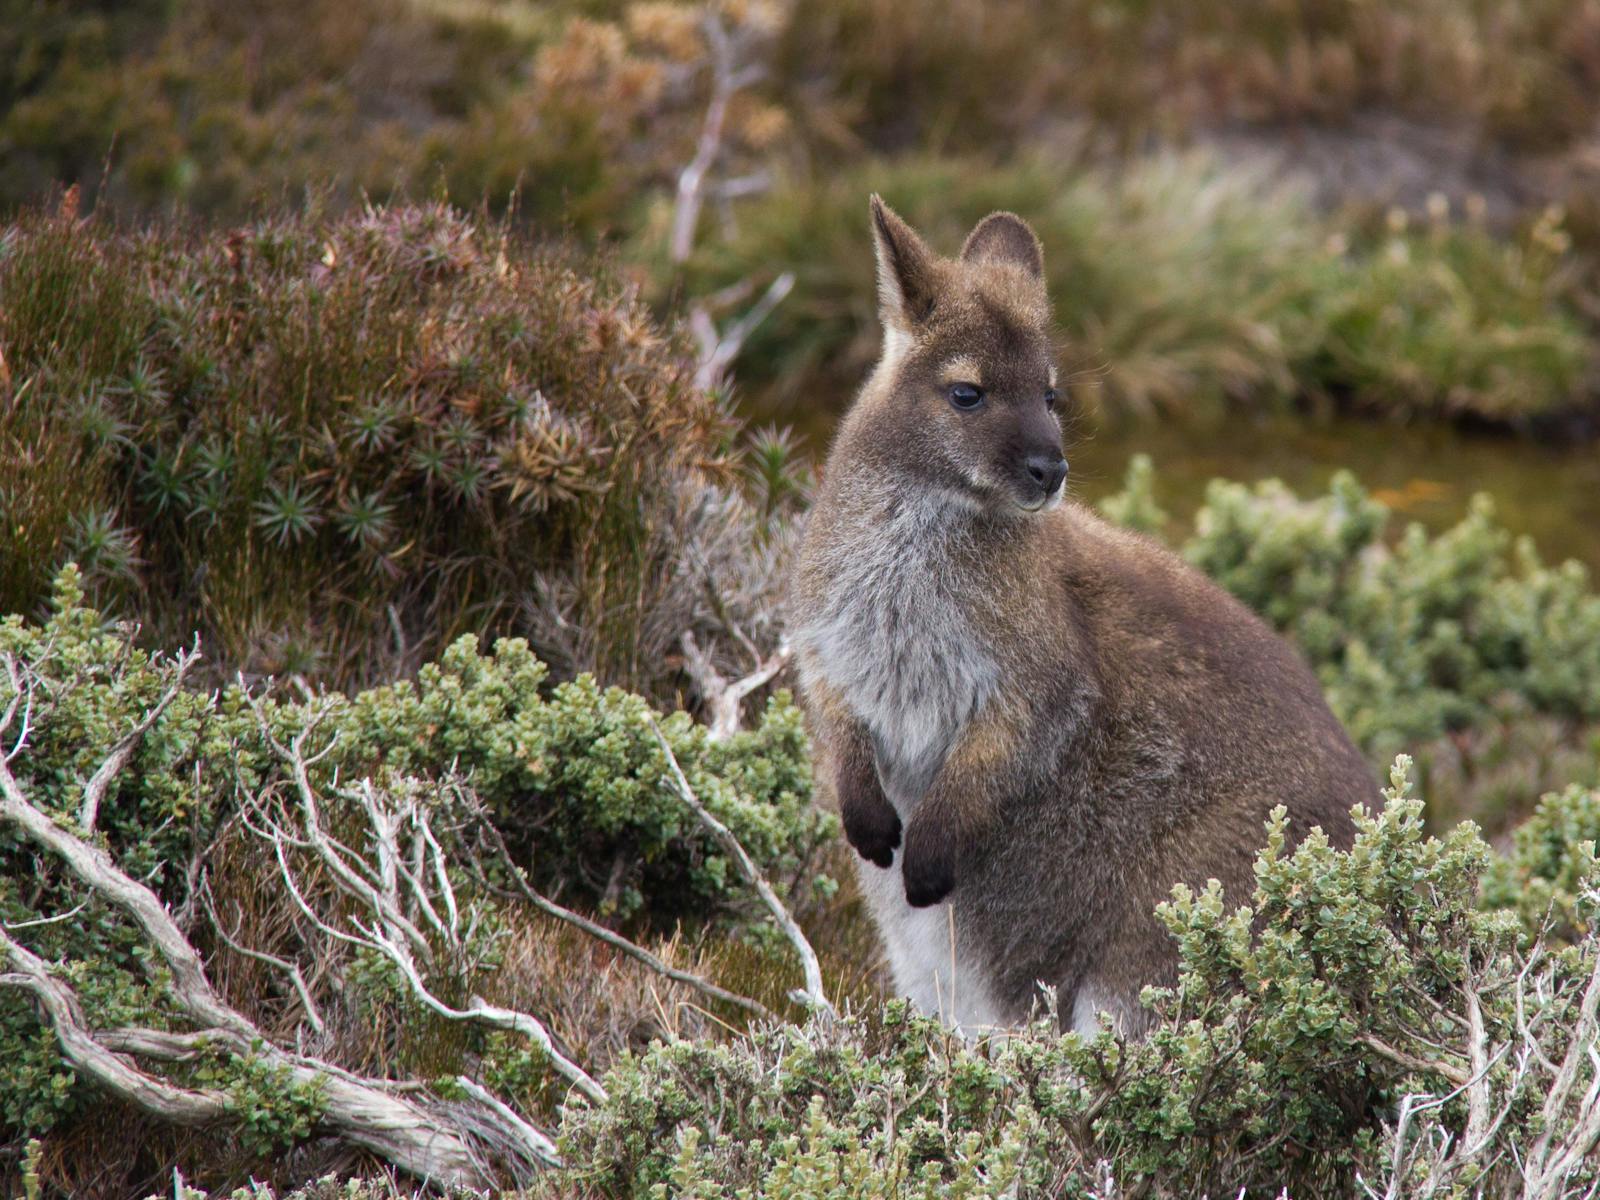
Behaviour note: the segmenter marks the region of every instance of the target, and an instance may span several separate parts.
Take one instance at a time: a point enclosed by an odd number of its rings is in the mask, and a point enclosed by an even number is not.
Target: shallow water
[[[1255,418],[1238,415],[1206,424],[1155,421],[1099,426],[1086,423],[1068,436],[1069,491],[1090,503],[1120,488],[1130,459],[1142,451],[1155,463],[1157,497],[1163,508],[1184,527],[1202,502],[1206,483],[1217,477],[1250,482],[1278,476],[1301,496],[1322,493],[1338,469],[1351,469],[1366,488],[1391,509],[1399,523],[1416,519],[1435,532],[1447,528],[1465,516],[1472,496],[1481,491],[1492,495],[1500,521],[1515,534],[1532,535],[1546,563],[1577,557],[1600,579],[1600,444],[1557,447],[1505,436],[1476,434],[1437,424],[1413,426],[1355,419]],[[832,434],[832,420],[818,413],[804,430],[810,450],[821,457]]]
[[[1515,534],[1531,534],[1546,562],[1575,557],[1600,576],[1600,446],[1552,447],[1507,437],[1477,435],[1437,425],[1410,427],[1345,418],[1315,423],[1284,418],[1258,420],[1238,417],[1200,427],[1162,421],[1086,430],[1068,449],[1075,495],[1090,502],[1118,489],[1132,455],[1147,452],[1155,463],[1158,501],[1177,519],[1186,522],[1202,501],[1206,482],[1217,476],[1250,482],[1276,476],[1302,495],[1324,491],[1336,470],[1347,468],[1402,521],[1417,520],[1433,530],[1445,529],[1463,517],[1475,492],[1491,494],[1501,522]]]

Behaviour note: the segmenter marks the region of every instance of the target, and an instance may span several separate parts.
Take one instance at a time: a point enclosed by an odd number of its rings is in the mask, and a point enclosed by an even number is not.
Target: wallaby
[[[1247,902],[1268,813],[1285,804],[1293,839],[1319,825],[1336,846],[1352,840],[1351,806],[1376,797],[1375,777],[1331,712],[1301,657],[1236,600],[1152,540],[1114,527],[1062,496],[1065,476],[1042,246],[1019,216],[996,212],[974,227],[957,260],[938,256],[875,195],[871,202],[884,340],[881,357],[835,436],[804,539],[791,596],[791,627],[821,779],[831,785],[900,994],[967,1031],[1026,1020],[1043,984],[1055,987],[1063,1025],[1090,1031],[1104,1015],[1130,1034],[1145,1028],[1140,988],[1176,978],[1176,947],[1152,913],[1176,883],[1220,879],[1231,901]]]

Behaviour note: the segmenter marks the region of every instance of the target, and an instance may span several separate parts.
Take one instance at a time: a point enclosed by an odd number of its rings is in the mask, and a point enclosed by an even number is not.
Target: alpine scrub
[[[580,679],[550,688],[546,668],[519,639],[502,640],[490,655],[463,638],[413,680],[343,698],[337,693],[280,702],[234,684],[208,692],[185,680],[188,658],[146,651],[84,603],[81,576],[70,566],[56,580],[52,614],[38,625],[13,615],[0,622],[0,702],[9,767],[22,796],[151,889],[209,951],[224,988],[233,988],[266,1030],[316,1039],[329,1059],[448,1073],[464,1060],[546,1105],[554,1094],[532,1084],[549,1069],[513,1038],[463,1039],[416,1004],[381,960],[331,947],[301,981],[327,1018],[313,1018],[295,993],[237,948],[271,946],[278,956],[311,953],[316,935],[297,905],[316,903],[327,881],[295,856],[310,885],[294,902],[275,881],[271,854],[248,840],[267,810],[250,799],[281,795],[296,783],[278,748],[313,735],[319,750],[307,781],[323,793],[334,836],[360,844],[360,806],[339,789],[340,779],[369,778],[387,792],[420,798],[460,855],[479,817],[494,823],[512,859],[459,870],[452,899],[485,915],[463,942],[473,955],[451,986],[515,991],[529,953],[550,941],[504,888],[514,862],[526,879],[645,937],[691,925],[749,945],[748,958],[765,962],[756,905],[720,849],[673,792],[658,730],[706,806],[733,832],[770,879],[804,898],[829,889],[817,857],[834,836],[835,820],[812,806],[805,741],[794,706],[778,695],[756,727],[716,743],[682,712],[664,717],[635,695]],[[168,971],[115,906],[10,829],[0,835],[0,915],[9,931],[72,986],[90,1024],[185,1032]],[[20,991],[0,988],[0,1051],[14,1067],[0,1086],[0,1119],[11,1136],[45,1135],[61,1124],[96,1120],[97,1089],[62,1063],[55,1037]],[[180,1085],[223,1088],[245,1135],[226,1161],[251,1162],[308,1139],[320,1113],[315,1089],[247,1056],[213,1052],[174,1068]],[[129,747],[92,811],[93,768]]]
[[[1314,835],[1287,853],[1281,811],[1267,824],[1250,906],[1230,909],[1215,889],[1179,889],[1159,911],[1181,954],[1177,985],[1146,992],[1154,1027],[1145,1041],[1061,1033],[1045,996],[1038,1023],[1018,1035],[972,1044],[896,1002],[835,1029],[780,1027],[729,1046],[658,1045],[617,1065],[607,1105],[571,1116],[564,1134],[580,1195],[740,1195],[789,1200],[838,1195],[974,1197],[1265,1195],[1323,1196],[1400,1187],[1408,1194],[1581,1196],[1595,1182],[1600,1121],[1584,1097],[1594,1084],[1600,973],[1593,843],[1580,847],[1571,942],[1560,949],[1512,912],[1480,905],[1485,872],[1528,870],[1525,848],[1500,861],[1468,822],[1441,839],[1426,835],[1403,757],[1396,763],[1381,813],[1355,815],[1358,834],[1347,852]]]

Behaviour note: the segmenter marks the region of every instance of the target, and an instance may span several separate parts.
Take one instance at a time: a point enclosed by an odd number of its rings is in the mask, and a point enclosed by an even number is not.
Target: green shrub
[[[832,826],[832,818],[812,807],[809,750],[798,711],[784,693],[771,700],[758,724],[718,744],[683,712],[661,719],[643,698],[616,688],[602,689],[588,676],[543,690],[547,670],[520,639],[501,640],[487,657],[469,635],[447,648],[438,663],[425,666],[416,679],[367,691],[333,711],[327,727],[341,746],[329,769],[382,769],[403,774],[436,775],[447,768],[462,773],[515,841],[525,845],[533,878],[591,906],[605,902],[621,917],[643,918],[667,928],[678,919],[702,917],[743,888],[732,865],[668,786],[667,765],[654,733],[659,723],[696,792],[767,870],[785,879],[798,875]],[[287,709],[289,725],[301,718],[298,705]]]
[[[1516,910],[1530,930],[1548,929],[1553,936],[1575,941],[1586,927],[1584,890],[1595,876],[1595,848],[1600,842],[1600,791],[1573,786],[1544,796],[1530,818],[1515,830],[1510,855],[1496,859],[1486,882],[1486,900],[1492,906]]]
[[[971,1043],[897,1001],[836,1023],[776,1024],[727,1041],[661,1040],[619,1061],[606,1077],[608,1100],[566,1109],[560,1139],[566,1166],[535,1183],[529,1197],[727,1195],[796,1200],[841,1196],[1008,1197],[1232,1194],[1347,1195],[1364,1187],[1468,1195],[1581,1195],[1597,1181],[1592,1114],[1582,1098],[1595,1084],[1600,984],[1600,865],[1594,859],[1595,795],[1555,796],[1503,860],[1465,823],[1443,838],[1427,837],[1403,759],[1396,763],[1382,812],[1358,815],[1355,845],[1337,852],[1315,834],[1287,852],[1281,811],[1266,824],[1250,907],[1230,909],[1214,885],[1197,893],[1180,887],[1158,912],[1180,950],[1178,983],[1144,994],[1156,1024],[1147,1040],[1059,1033],[1048,997],[1033,1027]],[[1549,896],[1568,919],[1565,949],[1534,939],[1546,917],[1498,887],[1534,877],[1557,884]],[[304,1195],[331,1195],[325,1182]]]
[[[790,415],[807,415],[823,394],[835,409],[853,392],[876,353],[875,299],[862,199],[877,190],[945,252],[953,252],[973,223],[997,207],[1020,212],[1035,226],[1046,246],[1046,268],[1078,402],[1118,413],[1185,412],[1233,401],[1270,407],[1306,397],[1385,412],[1474,417],[1513,425],[1585,407],[1593,345],[1570,303],[1564,236],[1552,217],[1510,243],[1498,241],[1473,224],[1448,222],[1351,238],[1291,189],[1199,158],[1167,155],[1141,160],[1120,170],[1074,169],[1035,158],[1000,168],[978,157],[875,161],[793,182],[746,206],[733,235],[702,247],[689,272],[696,294],[792,268],[799,279],[793,296],[756,331],[739,363],[743,383],[770,392],[769,404]]]
[[[416,679],[359,694],[289,702],[250,698],[237,684],[210,693],[181,687],[163,709],[156,703],[178,680],[177,662],[134,646],[129,627],[111,627],[83,604],[79,575],[70,567],[57,580],[54,614],[38,626],[13,615],[0,623],[0,713],[18,699],[20,713],[3,734],[19,785],[34,804],[77,829],[87,776],[147,713],[159,713],[106,793],[91,835],[124,871],[149,883],[171,907],[197,917],[201,871],[217,870],[216,891],[234,929],[210,935],[295,947],[299,923],[261,854],[239,846],[240,797],[273,796],[294,782],[268,738],[312,737],[310,781],[323,794],[331,829],[349,829],[355,803],[336,781],[367,776],[429,796],[444,820],[456,787],[468,789],[502,828],[534,883],[559,891],[566,904],[605,910],[637,929],[672,929],[680,923],[749,934],[758,908],[722,849],[678,799],[655,731],[659,729],[699,795],[778,886],[817,885],[816,855],[834,835],[835,819],[811,806],[808,750],[797,711],[781,693],[757,727],[716,744],[681,712],[664,718],[637,696],[578,680],[546,689],[546,668],[520,639],[505,639],[487,656],[463,638]],[[72,981],[92,1025],[174,1027],[166,973],[125,919],[42,852],[0,831],[0,921]],[[8,1136],[45,1131],[92,1100],[19,992],[0,988],[0,1053],[12,1067],[0,1083],[0,1120]],[[432,1062],[442,1074],[470,1050],[498,1071],[492,1047],[441,1035],[422,1012],[395,1006],[381,966],[350,956],[323,999],[362,1032],[349,1052],[391,1062]],[[302,1141],[317,1122],[319,1098],[263,1062],[235,1055],[202,1061],[187,1078],[225,1088],[244,1125],[247,1153]],[[514,907],[465,875],[454,883],[462,904],[477,903],[487,915],[480,937],[491,951]],[[271,1013],[281,1001],[259,991],[245,1002]]]
[[[591,278],[513,240],[505,229],[433,206],[378,209],[336,219],[311,212],[193,238],[158,229],[129,235],[62,216],[30,215],[0,236],[0,342],[10,374],[0,382],[0,459],[31,464],[0,484],[0,610],[36,612],[62,562],[77,560],[97,601],[170,645],[199,630],[218,667],[358,684],[413,669],[464,632],[525,633],[564,677],[586,670],[669,701],[681,680],[674,655],[685,630],[722,655],[728,629],[771,644],[775,571],[792,502],[746,493],[740,427],[718,398],[693,388],[685,352],[615,281]]]
[[[917,1196],[1344,1195],[1391,1180],[1478,1195],[1509,1195],[1541,1134],[1579,1156],[1553,1195],[1577,1195],[1596,1178],[1580,1105],[1543,1112],[1550,1079],[1513,1053],[1579,1062],[1574,1100],[1594,1077],[1595,1024],[1577,1006],[1598,965],[1593,903],[1579,905],[1581,942],[1561,954],[1530,946],[1513,914],[1479,909],[1479,882],[1495,856],[1468,824],[1441,840],[1427,837],[1400,763],[1383,813],[1361,817],[1354,847],[1336,852],[1315,836],[1286,854],[1281,815],[1270,822],[1251,908],[1229,909],[1215,886],[1197,894],[1179,888],[1161,913],[1182,955],[1178,985],[1145,993],[1158,1022],[1148,1041],[1057,1034],[1053,1019],[1005,1039],[969,1044],[898,1004],[840,1027],[777,1028],[727,1046],[663,1043],[623,1062],[610,1074],[608,1104],[568,1115],[563,1140],[583,1195]],[[1497,1069],[1476,1079],[1493,1139],[1474,1153],[1460,1151],[1469,1106],[1458,1083],[1474,1076],[1468,1013],[1484,1027],[1481,1055]],[[1592,890],[1597,879],[1593,856],[1573,883]]]

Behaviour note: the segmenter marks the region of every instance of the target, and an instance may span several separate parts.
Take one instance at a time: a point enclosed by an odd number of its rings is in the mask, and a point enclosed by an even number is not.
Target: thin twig
[[[665,757],[680,797],[732,859],[749,884],[753,887],[800,958],[806,985],[795,997],[813,1011],[829,1018],[838,1016],[825,993],[819,960],[804,932],[791,916],[761,872],[730,829],[707,810],[695,794],[659,726],[652,720],[652,729]]]
[[[698,388],[709,390],[719,385],[748,338],[793,289],[796,279],[794,272],[785,270],[769,286],[755,305],[725,329],[718,329],[707,308],[702,305],[693,305],[689,315],[689,323],[698,345],[695,383]]]
[[[674,967],[654,954],[623,936],[545,897],[530,886],[523,871],[512,860],[502,835],[486,818],[481,818],[481,828],[489,837],[500,860],[507,869],[517,895],[541,912],[573,926],[673,981],[690,987],[711,998],[738,1006],[762,1019],[777,1020],[776,1015],[759,1001],[732,992],[689,972]]]
[[[326,1026],[318,1007],[315,1003],[298,964],[266,952],[245,946],[228,933],[215,909],[208,879],[202,876],[199,892],[202,906],[206,911],[214,929],[225,945],[242,956],[276,968],[287,977],[298,995],[302,1009],[316,1034],[320,1036],[326,1032]]]

